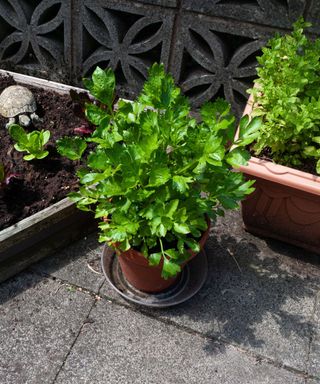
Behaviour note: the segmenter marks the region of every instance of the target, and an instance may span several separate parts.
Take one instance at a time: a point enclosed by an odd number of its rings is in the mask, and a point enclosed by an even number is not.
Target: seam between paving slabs
[[[58,378],[60,373],[63,369],[67,360],[73,349],[81,333],[83,328],[88,322],[89,317],[97,302],[100,298],[98,295],[104,283],[103,281],[98,289],[98,293],[95,293],[83,288],[67,282],[57,278],[55,278],[56,281],[60,281],[61,282],[66,283],[70,286],[76,288],[79,292],[79,288],[80,288],[82,293],[89,294],[93,296],[94,300],[83,322],[80,327],[78,332],[63,360],[63,361],[54,378],[52,382],[52,384],[56,383],[56,381]],[[53,278],[50,275],[49,278]]]
[[[203,339],[209,340],[220,343],[227,346],[231,346],[240,352],[255,359],[260,363],[264,362],[277,368],[283,369],[303,378],[306,380],[313,379],[318,379],[316,376],[310,375],[305,371],[300,370],[275,360],[242,347],[222,337],[215,337],[211,335],[204,334],[200,332],[177,323],[168,319],[160,318],[153,314],[142,308],[135,307],[103,294],[100,294],[101,289],[105,281],[102,282],[97,293],[62,279],[40,272],[35,272],[40,275],[46,275],[46,277],[68,285],[83,293],[91,295],[95,299],[75,338],[58,371],[52,383],[53,384],[55,383],[66,362],[66,361],[69,356],[81,333],[81,332],[97,302],[100,298],[105,300],[110,303],[131,310],[131,311],[153,319],[161,323],[172,326],[189,334],[199,336]]]

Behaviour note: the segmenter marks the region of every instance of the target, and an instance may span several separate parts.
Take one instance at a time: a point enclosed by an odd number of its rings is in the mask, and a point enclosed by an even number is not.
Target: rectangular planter
[[[72,242],[82,237],[96,228],[92,215],[78,210],[75,205],[67,197],[49,207],[1,231],[0,232],[0,282],[1,282],[19,272],[31,264],[61,249]],[[70,88],[82,91],[82,89],[28,76],[0,70],[0,74],[10,74],[18,82],[24,84],[52,90],[59,93],[69,93]]]
[[[279,165],[268,161],[252,157],[247,166],[243,166],[239,169],[246,174],[247,178],[256,180],[255,187],[255,192],[249,196],[242,204],[242,214],[245,227],[251,233],[281,240],[320,254],[320,177],[288,167]],[[250,114],[252,110],[252,98],[250,98],[243,114]]]

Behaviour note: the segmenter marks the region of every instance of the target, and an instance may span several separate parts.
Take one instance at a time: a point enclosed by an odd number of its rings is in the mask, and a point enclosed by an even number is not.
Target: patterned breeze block
[[[314,23],[313,32],[320,35],[320,2],[315,0],[112,0],[0,0],[0,67],[81,86],[81,78],[90,74],[95,66],[110,66],[115,70],[121,96],[130,98],[138,93],[146,76],[148,67],[155,61],[161,61],[173,74],[183,89],[192,99],[195,108],[205,101],[210,100],[218,96],[225,96],[232,104],[234,110],[239,117],[247,97],[246,89],[250,87],[256,74],[256,57],[267,40],[277,32],[285,33],[300,15]]]
[[[173,25],[174,13],[169,9],[162,9],[159,13],[159,7],[155,8],[139,4],[122,4],[122,2],[97,0],[98,1],[81,1],[78,38],[76,44],[77,69],[79,77],[86,76],[98,65],[102,67],[109,66],[115,70],[118,84],[120,84],[120,93],[125,96],[135,95],[140,89],[147,75],[148,67],[155,61],[162,61],[167,68],[168,63]]]
[[[58,80],[63,80],[69,78],[71,69],[70,62],[71,34],[70,25],[70,5],[69,1],[48,0],[43,1],[15,0],[4,0],[0,2],[0,59],[1,67],[43,76]]]
[[[270,36],[270,32],[266,31],[260,27],[253,27],[247,28],[246,24],[211,19],[200,15],[196,15],[185,13],[182,18],[175,49],[174,73],[184,92],[191,98],[194,107],[198,107],[206,101],[211,100],[219,96],[224,97],[231,103],[236,114],[240,116],[248,96],[246,91],[251,85],[256,73],[256,57]]]

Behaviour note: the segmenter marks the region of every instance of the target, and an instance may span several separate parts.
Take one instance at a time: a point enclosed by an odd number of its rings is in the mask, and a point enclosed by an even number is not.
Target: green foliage
[[[293,33],[273,38],[263,50],[263,54],[258,60],[260,65],[258,72],[257,87],[251,91],[258,106],[253,113],[263,118],[263,125],[256,143],[254,149],[258,155],[265,148],[270,148],[274,161],[287,165],[299,165],[304,159],[312,157],[317,160],[317,172],[320,173],[320,149],[319,132],[320,116],[319,112],[320,104],[320,39],[312,40],[307,38],[304,33],[304,29],[312,25],[300,19],[295,23]]]
[[[114,99],[114,76],[109,69],[103,73],[98,67],[91,81],[86,82],[90,90],[99,100],[86,105],[86,114],[91,123],[96,124],[96,129],[87,141],[95,144],[95,149],[87,156],[86,167],[77,172],[82,185],[79,191],[69,195],[81,210],[94,210],[96,218],[109,218],[100,222],[100,240],[124,250],[134,247],[142,252],[152,265],[157,265],[163,260],[162,275],[166,278],[179,272],[182,264],[188,257],[187,249],[199,252],[198,240],[207,228],[206,215],[212,219],[224,213],[221,208],[236,208],[239,201],[252,191],[253,181],[245,181],[242,174],[231,169],[245,163],[249,157],[244,147],[255,139],[259,126],[257,118],[251,121],[246,117],[242,120],[239,140],[234,141],[235,119],[227,102],[220,99],[213,103],[206,103],[201,110],[202,120],[199,124],[190,115],[189,102],[175,85],[172,77],[164,72],[163,65],[153,64],[149,76],[137,101],[133,102],[119,101],[117,110],[111,110],[110,106]]]
[[[56,141],[57,150],[59,154],[68,158],[71,160],[77,160],[81,159],[83,153],[87,147],[86,141],[85,140],[81,138],[76,136],[77,137],[65,137],[60,139]]]
[[[25,131],[22,127],[16,124],[12,124],[9,128],[9,133],[12,138],[16,143],[14,146],[17,151],[23,152],[27,152],[28,154],[24,156],[24,160],[42,159],[46,157],[49,153],[44,147],[49,140],[50,136],[50,130],[33,131],[29,133]]]

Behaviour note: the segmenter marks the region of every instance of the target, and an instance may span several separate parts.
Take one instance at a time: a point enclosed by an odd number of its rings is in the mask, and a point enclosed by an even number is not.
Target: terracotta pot
[[[120,266],[125,278],[132,286],[141,291],[149,293],[154,293],[163,291],[173,285],[179,277],[179,275],[173,278],[163,279],[161,276],[163,261],[157,266],[150,266],[148,260],[143,255],[143,254],[133,249],[129,249],[128,251],[124,252],[117,250]],[[208,228],[200,240],[200,248],[202,249],[209,235],[210,227],[210,223],[208,220]],[[189,249],[190,257],[182,266],[182,267],[189,261],[197,255]]]
[[[249,162],[248,166],[243,166],[239,169],[246,174],[247,178],[256,180],[255,186],[256,190],[242,202],[242,212],[245,228],[251,233],[281,240],[315,252],[320,253],[320,177],[288,167],[279,165],[268,161],[252,157]],[[250,98],[243,114],[250,114],[252,110],[252,98]]]

